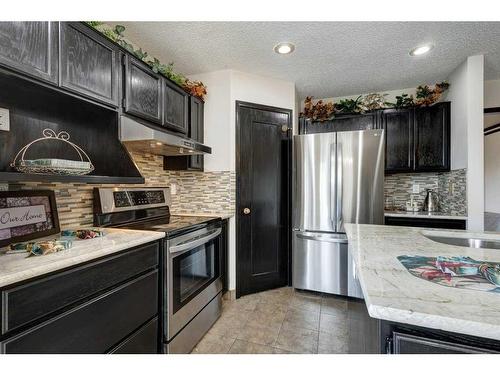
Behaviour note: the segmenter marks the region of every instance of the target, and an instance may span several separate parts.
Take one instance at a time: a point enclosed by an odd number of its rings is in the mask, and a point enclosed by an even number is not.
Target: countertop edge
[[[130,232],[143,232],[147,235],[138,239],[133,240],[126,243],[120,244],[113,246],[108,249],[103,249],[83,254],[73,257],[57,260],[49,264],[44,264],[29,268],[25,270],[21,270],[13,274],[2,277],[0,275],[0,288],[4,288],[10,285],[25,281],[58,271],[62,271],[67,268],[75,266],[90,261],[98,259],[103,257],[139,246],[145,244],[159,240],[165,237],[165,233],[163,232],[130,230]],[[122,231],[129,231],[125,229],[119,229]],[[70,249],[64,251],[72,251]],[[4,255],[8,257],[9,255]]]
[[[500,340],[500,327],[486,323],[482,323],[466,320],[446,317],[446,316],[426,314],[408,310],[395,309],[390,307],[381,306],[372,304],[365,299],[365,303],[370,317],[377,319],[427,328],[446,331],[461,334],[495,340]],[[430,320],[435,320],[434,322]]]

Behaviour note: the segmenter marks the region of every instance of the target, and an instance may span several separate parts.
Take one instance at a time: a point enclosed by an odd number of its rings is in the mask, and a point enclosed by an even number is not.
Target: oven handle
[[[222,231],[221,228],[219,228],[215,230],[208,233],[208,235],[189,242],[174,246],[173,246],[169,248],[169,252],[172,254],[174,253],[178,253],[186,250],[194,248],[207,242],[220,235]]]

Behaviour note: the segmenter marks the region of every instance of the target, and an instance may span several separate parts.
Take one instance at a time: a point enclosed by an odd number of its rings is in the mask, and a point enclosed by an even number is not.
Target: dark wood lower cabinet
[[[98,260],[33,281],[28,281],[2,290],[2,336],[0,336],[0,353],[22,353],[27,354],[58,353],[157,353],[159,346],[158,326],[159,298],[159,243],[154,242]]]
[[[389,339],[388,343],[391,354],[475,354],[496,353],[490,350],[456,343],[447,341],[431,339],[423,336],[403,333],[397,331],[393,331],[392,335]]]
[[[466,230],[466,220],[460,219],[443,219],[419,217],[397,217],[385,216],[385,225],[402,226],[419,227],[430,228],[453,229],[459,229]]]
[[[158,334],[159,330],[158,325],[158,318],[155,318],[149,322],[131,335],[110,352],[110,354],[154,354],[158,353]]]
[[[471,354],[500,353],[500,341],[493,340],[450,332],[414,326],[371,318],[368,314],[364,300],[350,299],[348,303],[349,343],[349,353],[354,354]]]
[[[81,266],[30,282],[24,283],[18,286],[8,287],[2,291],[2,301],[4,308],[4,317],[2,327],[2,334],[24,326],[31,322],[35,323],[47,315],[66,308],[87,298],[100,293],[143,272],[156,268],[158,264],[158,243],[152,243],[137,248],[129,252],[123,253]]]

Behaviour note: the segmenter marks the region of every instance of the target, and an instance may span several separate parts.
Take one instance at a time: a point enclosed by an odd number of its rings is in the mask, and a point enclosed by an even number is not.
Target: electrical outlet
[[[418,184],[413,184],[413,188],[412,192],[415,194],[419,194],[420,191],[419,186]]]
[[[455,188],[455,184],[454,183],[450,181],[448,187],[448,193],[451,195],[455,194],[454,193]]]
[[[9,110],[4,108],[0,108],[0,131],[9,131],[10,129],[10,125]]]
[[[172,195],[176,195],[177,193],[177,184],[173,183],[171,183],[170,186],[170,191]]]

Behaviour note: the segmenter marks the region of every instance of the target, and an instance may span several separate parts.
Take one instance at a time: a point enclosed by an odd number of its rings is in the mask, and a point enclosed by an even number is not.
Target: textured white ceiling
[[[443,79],[469,55],[485,54],[485,79],[500,79],[500,22],[483,23],[479,22],[122,22],[126,27],[125,35],[132,41],[164,62],[174,61],[177,70],[187,75],[223,69],[233,69],[295,82],[299,98],[312,95],[318,98],[350,95],[359,93],[413,87],[421,83],[431,83]],[[296,45],[296,51],[290,55],[278,55],[273,50],[274,45],[285,40]],[[418,57],[408,56],[409,50],[423,43],[432,43],[436,46],[429,54]]]

